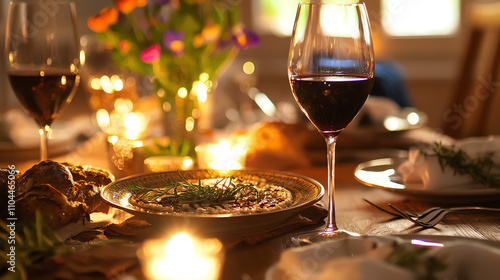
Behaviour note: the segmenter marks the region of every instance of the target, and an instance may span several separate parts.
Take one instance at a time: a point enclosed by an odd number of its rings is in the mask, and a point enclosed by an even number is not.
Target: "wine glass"
[[[328,205],[329,213],[326,228],[318,232],[309,232],[293,238],[294,242],[299,244],[310,243],[358,234],[339,229],[336,224],[334,202],[335,149],[337,138],[359,112],[369,95],[373,86],[374,72],[374,58],[369,21],[365,6],[361,3],[351,4],[316,3],[301,3],[298,7],[290,46],[288,62],[288,74],[292,92],[296,101],[303,112],[324,137],[327,143],[328,173]]]
[[[23,108],[36,122],[40,128],[40,157],[42,161],[47,159],[47,143],[51,130],[50,126],[66,105],[70,102],[79,83],[80,78],[78,73],[79,59],[79,47],[76,29],[76,18],[74,3],[66,1],[43,1],[17,0],[11,2],[9,7],[6,32],[5,51],[7,58],[7,74],[12,88]]]

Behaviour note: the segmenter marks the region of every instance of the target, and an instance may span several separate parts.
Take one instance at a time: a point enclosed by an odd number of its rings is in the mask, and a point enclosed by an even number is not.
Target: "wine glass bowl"
[[[288,73],[290,85],[295,99],[300,108],[310,121],[324,137],[327,143],[328,163],[328,203],[329,214],[326,228],[318,232],[306,233],[293,239],[299,243],[308,243],[357,234],[338,229],[335,219],[334,193],[335,147],[337,138],[355,117],[363,106],[372,89],[374,77],[374,56],[368,15],[363,3],[342,4],[328,3],[301,3],[298,7],[290,46],[288,62]]]
[[[9,81],[14,92],[25,111],[39,125],[41,139],[40,156],[41,160],[47,159],[47,140],[50,133],[50,127],[65,107],[72,99],[80,80],[78,70],[79,64],[79,46],[76,29],[75,7],[73,3],[65,1],[36,1],[23,0],[11,2],[9,7],[6,32],[5,49],[7,65],[7,73]]]

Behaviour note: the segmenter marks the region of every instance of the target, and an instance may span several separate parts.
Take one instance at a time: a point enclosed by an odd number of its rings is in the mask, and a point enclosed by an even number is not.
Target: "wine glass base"
[[[322,242],[326,241],[339,240],[354,236],[360,236],[359,234],[340,229],[332,230],[324,230],[318,231],[312,231],[303,233],[297,236],[293,236],[291,239],[292,243],[295,247],[300,247]]]

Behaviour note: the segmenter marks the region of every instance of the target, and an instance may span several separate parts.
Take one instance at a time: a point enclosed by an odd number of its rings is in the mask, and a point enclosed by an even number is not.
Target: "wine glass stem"
[[[49,125],[45,125],[45,126],[39,129],[40,139],[40,157],[41,161],[43,161],[47,160],[48,156],[48,140],[51,129]]]
[[[329,232],[333,232],[339,229],[336,224],[335,213],[335,150],[336,146],[337,136],[327,136],[326,139],[327,148],[328,172],[328,223],[325,231]]]

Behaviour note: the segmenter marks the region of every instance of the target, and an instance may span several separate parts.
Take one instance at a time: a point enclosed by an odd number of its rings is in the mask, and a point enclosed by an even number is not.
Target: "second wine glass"
[[[73,2],[63,1],[39,1],[17,0],[10,3],[7,22],[5,49],[7,60],[7,73],[12,89],[25,110],[36,122],[40,128],[40,157],[42,161],[47,159],[47,140],[51,130],[51,125],[66,105],[70,102],[79,82],[78,68],[79,64],[79,47],[76,29],[75,8]]]
[[[301,3],[298,7],[294,28],[291,40],[288,63],[288,72],[291,88],[296,101],[301,109],[311,122],[325,138],[327,144],[328,172],[328,207],[329,213],[326,228],[321,231],[304,234],[293,239],[297,244],[309,243],[353,235],[358,235],[338,228],[336,223],[335,208],[335,186],[334,182],[335,166],[335,150],[337,138],[355,117],[365,103],[372,89],[374,76],[374,56],[368,15],[364,4]]]

